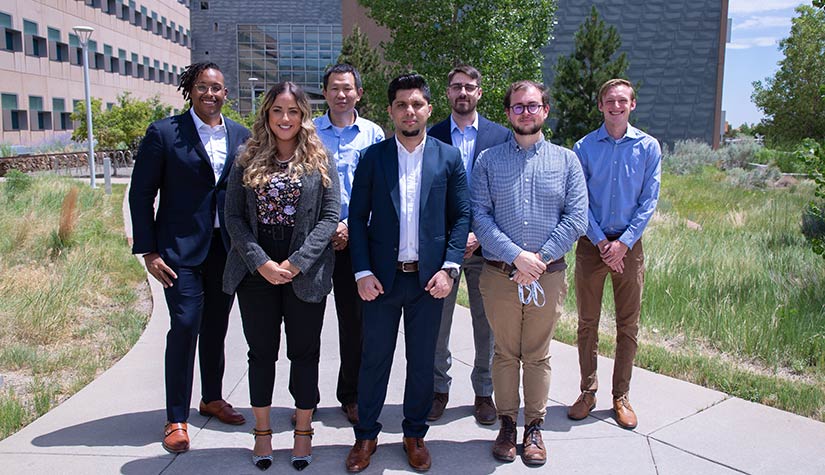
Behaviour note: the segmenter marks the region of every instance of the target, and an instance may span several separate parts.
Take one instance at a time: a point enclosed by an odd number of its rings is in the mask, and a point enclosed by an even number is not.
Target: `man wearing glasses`
[[[495,341],[492,374],[500,431],[492,449],[495,459],[512,462],[516,454],[516,421],[519,410],[519,380],[523,384],[525,425],[522,459],[526,465],[543,465],[546,461],[546,453],[541,434],[541,426],[545,417],[551,375],[549,346],[567,293],[564,256],[587,228],[587,191],[581,165],[573,152],[546,141],[541,130],[549,111],[548,94],[544,85],[530,81],[520,81],[511,85],[505,95],[504,104],[508,119],[514,131],[514,139],[482,152],[475,163],[472,178],[473,229],[481,246],[485,262],[480,279],[479,287]]]
[[[508,129],[487,119],[477,112],[476,107],[482,93],[480,71],[468,65],[460,65],[449,71],[447,95],[452,111],[449,117],[435,125],[428,131],[428,135],[458,148],[467,173],[468,187],[472,187],[471,176],[473,165],[480,152],[488,148],[508,141],[513,135]],[[493,349],[493,337],[485,313],[478,287],[483,261],[475,234],[470,231],[461,268],[466,277],[473,331],[475,354],[471,380],[475,395],[474,416],[479,424],[490,425],[496,422],[496,410],[492,397],[493,388],[491,372]],[[448,373],[451,366],[451,354],[449,348],[450,335],[460,278],[459,273],[451,292],[445,300],[436,348],[435,359],[433,404],[427,420],[434,421],[441,418],[448,402],[451,379]]]
[[[578,314],[578,348],[581,376],[580,386],[581,394],[568,411],[569,418],[576,420],[585,419],[596,405],[598,342],[598,333],[604,284],[607,274],[611,276],[616,318],[616,346],[612,382],[613,408],[618,426],[628,429],[636,428],[637,418],[628,398],[632,368],[637,348],[637,338],[644,278],[644,254],[641,237],[657,205],[661,179],[661,152],[658,140],[629,125],[629,116],[636,106],[635,93],[630,82],[623,79],[612,79],[599,88],[598,107],[605,117],[603,125],[577,142],[573,148],[581,162],[589,190],[589,223],[586,235],[579,240],[576,252],[575,283]]]
[[[134,238],[133,253],[143,255],[147,271],[163,285],[170,314],[170,329],[167,335],[165,358],[166,408],[167,418],[162,444],[168,452],[179,453],[189,450],[187,427],[191,399],[195,350],[197,344],[201,376],[202,398],[198,409],[202,415],[216,418],[225,423],[239,425],[245,422],[244,417],[222,398],[222,381],[224,370],[224,343],[233,296],[222,292],[222,279],[230,239],[223,228],[224,198],[227,178],[238,147],[247,140],[250,131],[221,115],[221,109],[227,94],[222,73],[215,63],[195,63],[186,68],[180,76],[179,89],[192,106],[187,112],[151,123],[139,148],[132,176],[129,197]],[[153,203],[159,191],[160,200],[156,215]]]

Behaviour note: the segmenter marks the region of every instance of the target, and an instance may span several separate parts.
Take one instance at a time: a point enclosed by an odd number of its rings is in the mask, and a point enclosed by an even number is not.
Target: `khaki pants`
[[[485,264],[480,279],[480,290],[486,314],[494,336],[494,352],[492,370],[493,388],[498,415],[517,419],[520,404],[519,391],[520,377],[523,370],[523,379],[525,410],[525,424],[545,417],[551,377],[550,354],[549,346],[553,336],[556,324],[561,314],[567,291],[564,270],[542,275],[538,280],[545,292],[546,302],[542,308],[532,304],[524,305],[520,303],[517,284],[511,281],[505,272]]]
[[[637,339],[644,279],[644,254],[641,240],[637,241],[633,248],[628,251],[624,259],[624,270],[621,274],[614,272],[602,261],[598,248],[586,238],[580,238],[576,252],[575,279],[575,288],[578,313],[578,348],[581,376],[580,390],[594,392],[598,389],[597,370],[598,344],[598,332],[604,286],[607,273],[611,275],[616,313],[616,351],[614,363],[612,393],[615,398],[628,394],[633,364],[637,349]]]

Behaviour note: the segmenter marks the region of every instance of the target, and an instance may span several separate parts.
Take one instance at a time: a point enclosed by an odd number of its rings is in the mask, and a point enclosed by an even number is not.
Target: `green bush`
[[[5,184],[3,188],[4,192],[8,197],[11,200],[20,193],[25,191],[31,187],[34,179],[30,176],[16,169],[10,169],[5,176]]]
[[[822,211],[825,210],[825,201],[817,203],[812,203],[803,210],[802,215],[802,222],[801,229],[802,233],[807,239],[812,241],[816,239],[825,240],[825,216],[823,216]]]
[[[754,140],[743,140],[723,147],[717,150],[716,154],[718,158],[717,162],[723,170],[728,170],[736,168],[740,168],[745,169],[751,163],[755,162],[755,157],[763,147]]]
[[[738,167],[727,171],[726,181],[734,186],[747,189],[763,189],[774,183],[780,178],[781,174],[779,170],[772,166],[762,166],[747,170]]]
[[[767,148],[763,148],[757,152],[755,162],[765,164],[771,164],[777,167],[782,173],[802,173],[806,170],[804,164],[794,152],[789,152]]]
[[[674,144],[672,152],[668,152],[664,157],[663,164],[665,170],[676,175],[683,175],[697,173],[703,168],[707,166],[712,166],[716,164],[717,158],[715,153],[707,143],[694,139],[678,141]]]

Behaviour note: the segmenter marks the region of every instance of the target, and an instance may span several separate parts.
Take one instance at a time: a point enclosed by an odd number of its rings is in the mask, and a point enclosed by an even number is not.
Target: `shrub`
[[[716,155],[709,145],[696,139],[676,141],[672,152],[668,153],[664,158],[663,163],[665,170],[677,175],[685,175],[699,172],[703,167],[715,165],[717,159]]]
[[[760,166],[750,170],[746,170],[741,168],[736,168],[728,170],[726,180],[733,186],[750,189],[763,189],[774,183],[781,176],[781,172],[777,168],[770,166]]]
[[[16,169],[11,169],[6,173],[4,191],[11,201],[20,193],[28,189],[32,186],[33,181],[32,177]]]
[[[729,170],[735,168],[746,168],[749,163],[753,163],[757,154],[763,147],[754,140],[747,139],[739,141],[727,146],[720,148],[716,153],[718,157],[718,163],[723,170]]]
[[[763,148],[756,154],[756,160],[758,163],[771,164],[775,166],[785,173],[802,173],[805,171],[804,166],[804,162],[800,159],[796,153],[767,148]]]

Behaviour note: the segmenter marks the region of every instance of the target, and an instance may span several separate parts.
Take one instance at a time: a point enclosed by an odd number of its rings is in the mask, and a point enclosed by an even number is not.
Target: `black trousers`
[[[192,393],[195,351],[198,347],[202,392],[202,399],[207,403],[222,398],[222,380],[225,366],[224,353],[224,342],[227,331],[229,315],[234,297],[222,292],[222,279],[227,255],[220,232],[217,228],[213,233],[209,252],[204,262],[197,267],[181,267],[174,269],[178,277],[173,286],[164,290],[170,314],[171,325],[166,338],[165,366],[166,408],[168,422],[187,422]]]
[[[276,365],[280,344],[280,327],[283,320],[286,335],[287,355],[290,362],[289,390],[298,409],[313,409],[318,401],[318,373],[320,354],[320,339],[326,299],[318,303],[304,302],[296,296],[291,284],[273,285],[256,272],[249,275],[242,281],[237,290],[244,332],[249,348],[248,354],[250,398],[252,407],[265,407],[271,405],[274,386]],[[259,225],[259,243],[273,261],[281,262],[287,258],[292,228],[282,228],[275,236],[263,231]]]
[[[352,269],[352,263],[349,246],[335,253],[335,265],[333,275],[334,296],[337,314],[338,326],[340,365],[337,386],[337,398],[341,404],[357,403],[358,376],[360,367],[363,339],[362,320],[362,301],[357,291],[357,286]]]

